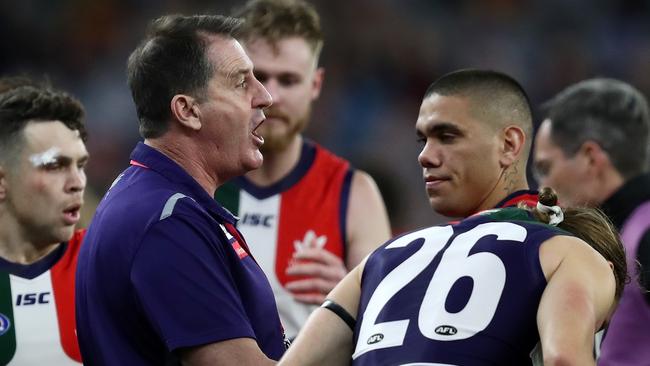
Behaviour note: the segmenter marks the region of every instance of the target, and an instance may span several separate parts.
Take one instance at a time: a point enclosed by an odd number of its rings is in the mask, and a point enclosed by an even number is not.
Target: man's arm
[[[287,290],[298,292],[294,295],[295,299],[302,302],[313,304],[321,304],[326,296],[346,274],[347,270],[355,267],[367,255],[390,238],[390,226],[385,206],[379,190],[373,179],[366,172],[356,170],[352,178],[346,224],[347,252],[346,263],[328,251],[321,249],[310,249],[298,252],[294,258],[301,260],[297,264],[290,267],[286,272],[291,275],[304,275],[312,278],[286,283]]]
[[[365,172],[356,170],[352,179],[347,219],[347,239],[348,243],[346,263],[347,268],[353,268],[363,260],[368,254],[387,241],[391,236],[391,231],[388,217],[385,205],[380,192],[372,177]]]
[[[594,335],[607,320],[614,308],[615,280],[612,270],[604,258],[587,244],[579,239],[566,236],[557,236],[546,241],[540,249],[540,261],[548,282],[538,307],[537,320],[545,365],[595,365],[593,354]]]
[[[210,223],[198,216],[191,215],[194,205],[188,200],[181,200],[176,206],[173,215],[151,226],[145,235],[133,261],[131,272],[131,282],[145,317],[170,351],[177,352],[185,365],[223,365],[252,366],[272,364],[255,340],[255,333],[231,273],[227,252],[231,246],[209,242],[199,233],[208,232]],[[279,337],[278,344],[283,341]]]
[[[330,310],[321,307],[316,309],[311,315],[292,345],[279,362],[283,366],[297,366],[346,365],[350,363],[351,356],[354,350],[353,332],[343,319]],[[360,281],[364,263],[362,263],[351,271],[326,297],[339,305],[355,318],[358,310],[360,295]]]
[[[253,366],[275,365],[276,362],[267,358],[259,348],[255,340],[250,338],[237,338],[190,348],[179,350],[182,365],[187,366],[235,365],[242,366],[249,365]]]

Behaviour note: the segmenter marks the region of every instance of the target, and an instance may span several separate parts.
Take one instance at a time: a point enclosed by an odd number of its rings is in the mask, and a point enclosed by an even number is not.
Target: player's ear
[[[501,165],[505,167],[510,166],[520,159],[521,154],[525,148],[526,140],[526,135],[521,127],[514,125],[509,125],[503,129],[503,135],[500,161]]]
[[[325,71],[323,67],[318,67],[314,72],[314,76],[312,82],[312,100],[316,100],[319,96],[322,88],[324,76]]]
[[[201,114],[200,108],[195,98],[182,94],[177,94],[172,99],[170,103],[170,108],[173,119],[175,120],[184,126],[197,131],[201,129],[201,122],[200,118]]]
[[[5,170],[4,166],[0,165],[0,201],[4,201],[6,198],[7,187],[7,183],[5,175]]]

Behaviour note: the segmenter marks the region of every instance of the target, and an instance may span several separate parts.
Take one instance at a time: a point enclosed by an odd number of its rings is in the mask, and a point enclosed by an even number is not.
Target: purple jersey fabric
[[[261,350],[270,358],[279,359],[285,350],[281,326],[271,288],[264,274],[252,257],[243,249],[246,245],[237,241],[235,232],[227,233],[225,227],[235,223],[235,218],[215,202],[192,177],[173,161],[149,146],[138,143],[131,156],[135,163],[119,176],[98,207],[79,255],[76,288],[76,312],[79,342],[84,363],[91,365],[167,365],[179,363],[172,351],[182,348],[244,337],[255,338]]]
[[[362,276],[360,303],[355,334],[355,350],[352,365],[391,365],[414,364],[449,365],[531,365],[530,353],[539,340],[536,323],[537,308],[546,283],[539,260],[539,247],[546,239],[564,232],[553,227],[535,222],[526,211],[515,208],[497,209],[466,219],[457,224],[428,228],[404,235],[382,246],[369,257]]]
[[[633,280],[626,284],[621,299],[608,327],[605,337],[601,346],[601,354],[598,362],[598,366],[632,366],[650,364],[650,308],[644,298],[645,289],[641,288],[637,280]],[[639,246],[642,235],[650,229],[650,200],[637,207],[626,221],[621,232],[621,239],[625,247],[628,272],[633,276],[638,272],[636,259]]]

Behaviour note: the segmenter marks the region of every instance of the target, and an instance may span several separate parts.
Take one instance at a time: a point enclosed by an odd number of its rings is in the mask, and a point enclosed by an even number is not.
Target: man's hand
[[[325,300],[326,296],[348,272],[342,260],[338,257],[324,249],[314,248],[307,248],[294,253],[294,259],[286,271],[287,275],[309,277],[286,283],[286,288],[291,291],[295,299],[300,302],[319,305]]]

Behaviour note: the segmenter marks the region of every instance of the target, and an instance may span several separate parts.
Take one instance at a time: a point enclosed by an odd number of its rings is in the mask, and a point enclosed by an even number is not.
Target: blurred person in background
[[[0,365],[78,365],[81,361],[77,340],[74,307],[74,283],[77,257],[85,230],[74,230],[79,220],[86,180],[85,171],[88,155],[85,145],[86,129],[84,122],[84,110],[80,102],[66,93],[38,83],[25,77],[8,77],[0,79]]]
[[[270,285],[234,224],[236,219],[213,199],[215,190],[226,181],[261,166],[263,158],[259,149],[263,141],[257,130],[265,119],[263,111],[273,101],[264,87],[253,75],[253,65],[234,35],[240,24],[240,20],[214,15],[162,16],[151,23],[147,35],[128,59],[128,82],[137,110],[140,132],[145,141],[138,143],[131,154],[130,167],[120,174],[102,200],[89,227],[78,265],[76,295],[79,342],[84,361],[94,365],[272,365],[286,350],[282,328]]]
[[[258,131],[266,141],[261,149],[265,159],[262,167],[232,181],[217,192],[216,199],[241,218],[237,226],[247,237],[253,253],[271,282],[283,324],[290,338],[294,337],[309,315],[339,281],[370,252],[389,237],[390,229],[384,202],[374,181],[367,173],[352,168],[349,162],[331,153],[302,134],[310,119],[312,103],[320,96],[325,70],[317,65],[323,44],[319,17],[314,8],[303,0],[252,0],[234,15],[245,19],[241,38],[247,53],[253,62],[255,75],[271,94],[274,104],[265,111],[267,119]]]
[[[539,129],[536,139],[534,165],[540,184],[556,189],[563,203],[570,205],[598,206],[605,212],[621,233],[621,237],[626,249],[628,269],[633,279],[626,287],[619,306],[602,340],[599,365],[646,365],[650,359],[650,294],[650,215],[650,175],[648,171],[648,157],[650,118],[647,100],[637,89],[619,80],[598,78],[583,81],[568,87],[546,104],[546,117]]]

